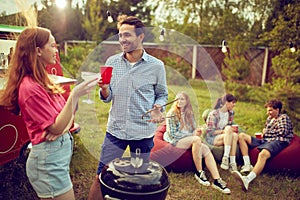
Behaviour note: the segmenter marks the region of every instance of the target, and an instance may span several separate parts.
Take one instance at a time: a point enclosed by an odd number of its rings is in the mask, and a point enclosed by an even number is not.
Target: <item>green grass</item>
[[[299,174],[295,175],[287,174],[283,172],[273,173],[263,173],[250,184],[250,189],[246,192],[242,190],[238,182],[232,177],[230,172],[219,169],[222,178],[227,182],[232,194],[230,195],[224,195],[210,187],[201,186],[194,178],[192,172],[180,173],[169,172],[169,178],[171,183],[168,194],[167,200],[186,200],[209,199],[254,199],[258,200],[263,199],[299,199],[300,189],[300,179]],[[97,168],[101,145],[105,135],[106,125],[110,104],[104,104],[98,98],[96,88],[91,97],[96,103],[89,105],[82,102],[85,97],[80,98],[79,108],[76,114],[76,122],[80,124],[82,130],[79,134],[74,136],[75,140],[74,152],[71,167],[71,175],[77,200],[87,199],[88,192]],[[0,182],[1,188],[0,199],[36,199],[33,191],[28,182],[25,174],[24,163],[15,161],[4,166],[0,167],[0,172],[1,178]],[[192,100],[199,124],[204,123],[201,117],[202,112],[213,105],[214,101],[211,97],[216,98],[217,94],[222,95],[219,86],[212,83],[205,83],[201,81],[189,81],[191,87],[169,85],[170,96],[169,100],[174,99],[175,95],[178,91],[185,90],[192,95]],[[234,110],[236,111],[235,120],[245,132],[252,135],[263,128],[266,117],[264,105],[238,101]],[[209,180],[212,181],[209,172],[205,169]],[[127,150],[124,156],[129,156]]]
[[[244,192],[237,181],[233,178],[229,172],[219,169],[222,177],[228,184],[232,192],[232,195],[224,195],[210,187],[201,186],[193,177],[193,172],[188,172],[180,174],[171,172],[169,174],[171,184],[168,195],[168,200],[176,200],[215,199],[298,199],[300,192],[300,178],[281,173],[273,174],[264,173],[251,183],[249,192]],[[81,125],[82,129],[79,135],[79,139],[83,141],[83,145],[90,151],[94,159],[99,159],[100,147],[104,137],[109,108],[111,104],[105,104],[99,101],[96,90],[91,96],[96,103],[92,105],[88,105],[80,102],[78,111],[76,117],[76,121]],[[215,99],[210,98],[216,98],[218,94],[222,95],[221,90],[217,86],[212,83],[206,83],[202,81],[189,81],[191,87],[169,85],[169,101],[173,99],[178,91],[186,90],[190,95],[195,111],[200,116],[197,116],[198,124],[203,124],[204,122],[201,117],[202,112],[207,108],[212,107]],[[266,113],[264,105],[255,104],[247,102],[237,102],[235,109],[235,120],[245,132],[251,135],[262,130],[266,117]],[[77,194],[78,199],[85,199],[87,195],[81,196]],[[92,166],[87,162],[84,166]],[[89,186],[84,190],[88,193]],[[220,91],[210,91],[212,88]],[[77,179],[75,174],[74,178],[75,184]],[[73,157],[73,162],[75,165],[76,161]],[[97,164],[93,167],[95,172]],[[210,176],[208,170],[206,175]],[[171,105],[167,106],[168,111]],[[129,156],[127,151],[125,156]],[[91,173],[92,178],[95,173]],[[77,182],[81,185],[81,180]]]

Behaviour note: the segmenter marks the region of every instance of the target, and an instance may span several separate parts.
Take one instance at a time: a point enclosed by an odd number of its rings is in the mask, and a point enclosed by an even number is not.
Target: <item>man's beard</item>
[[[123,50],[124,53],[130,53],[137,49],[137,46],[132,45],[132,43],[130,43],[126,42],[126,43],[121,44],[121,46]],[[124,46],[125,44],[125,48]]]

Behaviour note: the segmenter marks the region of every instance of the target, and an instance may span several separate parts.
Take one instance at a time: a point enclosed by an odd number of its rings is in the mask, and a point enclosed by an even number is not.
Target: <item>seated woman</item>
[[[202,157],[204,157],[206,166],[211,173],[214,180],[212,187],[226,194],[230,194],[230,189],[226,187],[226,184],[220,177],[215,160],[207,145],[203,144],[199,136],[201,133],[201,129],[197,129],[192,107],[189,97],[185,92],[179,92],[176,97],[177,101],[174,102],[166,117],[166,131],[164,135],[164,140],[179,148],[185,149],[192,148],[192,152],[193,160],[195,164],[197,170],[194,176],[198,181],[201,184],[205,186],[209,186],[210,182],[208,181],[202,168]]]
[[[214,105],[214,109],[210,112],[206,121],[207,127],[206,141],[210,144],[216,146],[220,146],[224,145],[224,151],[222,159],[221,168],[228,171],[229,167],[231,172],[237,170],[236,157],[236,153],[238,138],[238,134],[234,132],[231,126],[233,123],[234,113],[233,109],[237,101],[237,98],[231,94],[227,94],[222,97],[218,99],[215,106]],[[230,157],[230,165],[229,162],[229,155]]]

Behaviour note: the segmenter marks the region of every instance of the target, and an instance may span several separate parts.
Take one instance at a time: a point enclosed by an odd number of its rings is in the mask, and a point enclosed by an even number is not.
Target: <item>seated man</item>
[[[288,146],[290,142],[293,137],[293,126],[291,121],[289,117],[285,114],[281,114],[282,105],[281,101],[275,100],[271,100],[264,105],[267,110],[268,117],[265,124],[265,128],[263,130],[263,135],[262,139],[258,139],[249,135],[243,133],[239,134],[239,145],[243,156],[244,164],[241,172],[252,171],[246,176],[242,176],[238,171],[234,171],[233,174],[241,183],[244,189],[248,190],[249,183],[255,179],[263,170],[268,159],[276,155],[286,147]],[[250,162],[248,151],[248,144],[250,148],[257,147],[260,152],[258,156],[258,159],[253,169]]]

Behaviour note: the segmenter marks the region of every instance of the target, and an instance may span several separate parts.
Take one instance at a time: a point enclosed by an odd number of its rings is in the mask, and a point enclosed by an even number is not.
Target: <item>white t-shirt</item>
[[[130,62],[131,67],[132,67],[138,62]]]
[[[229,114],[230,113],[226,112],[225,113],[221,111],[219,112],[220,114],[220,120],[218,124],[218,126],[221,128],[219,129],[223,129],[228,123],[229,118]]]

